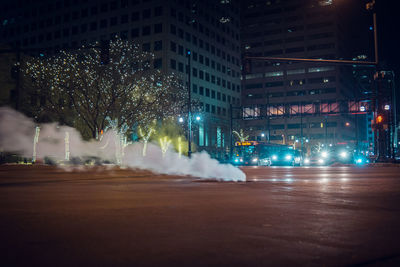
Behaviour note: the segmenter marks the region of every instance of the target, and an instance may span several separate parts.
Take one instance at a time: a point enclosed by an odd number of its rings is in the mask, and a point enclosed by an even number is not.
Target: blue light
[[[370,25],[369,30],[373,30],[373,27],[371,26]]]
[[[358,158],[357,157],[356,162],[357,165],[364,164],[364,162],[362,158]]]
[[[190,55],[191,53],[190,49],[189,51],[188,49],[187,54]]]

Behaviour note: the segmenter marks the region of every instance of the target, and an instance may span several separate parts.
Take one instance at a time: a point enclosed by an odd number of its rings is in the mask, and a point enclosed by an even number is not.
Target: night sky
[[[399,26],[398,9],[394,6],[396,6],[397,1],[387,1],[377,0],[378,5],[379,4],[377,12],[378,35],[379,47],[379,54],[383,62],[381,63],[387,63],[388,68],[395,71],[397,77],[396,81],[399,81],[400,70],[399,65],[400,58],[399,47],[399,33],[398,24]]]

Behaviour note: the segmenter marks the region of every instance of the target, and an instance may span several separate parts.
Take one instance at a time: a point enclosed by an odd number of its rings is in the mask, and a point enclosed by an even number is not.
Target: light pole
[[[188,91],[188,157],[191,158],[192,151],[191,148],[192,134],[192,130],[191,103],[191,51],[189,50],[187,50],[187,54],[186,55],[188,59],[188,71],[187,69],[188,81],[187,85]]]

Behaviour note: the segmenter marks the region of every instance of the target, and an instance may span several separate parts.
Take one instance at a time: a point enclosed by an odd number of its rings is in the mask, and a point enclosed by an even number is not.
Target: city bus
[[[238,165],[268,166],[297,166],[301,165],[301,155],[299,151],[295,150],[292,146],[256,141],[246,141],[242,142],[235,142],[233,164]]]

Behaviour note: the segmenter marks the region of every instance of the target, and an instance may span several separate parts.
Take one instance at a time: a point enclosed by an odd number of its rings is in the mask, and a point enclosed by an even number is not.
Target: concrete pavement
[[[274,266],[278,265],[339,266],[353,265],[362,266],[394,266],[400,264],[400,176],[397,168],[318,167],[302,168],[243,167],[248,177],[248,183],[202,181],[189,177],[156,175],[143,171],[98,168],[78,171],[66,171],[46,166],[17,166],[0,166],[0,255],[3,266],[68,266],[109,265],[118,266]]]

